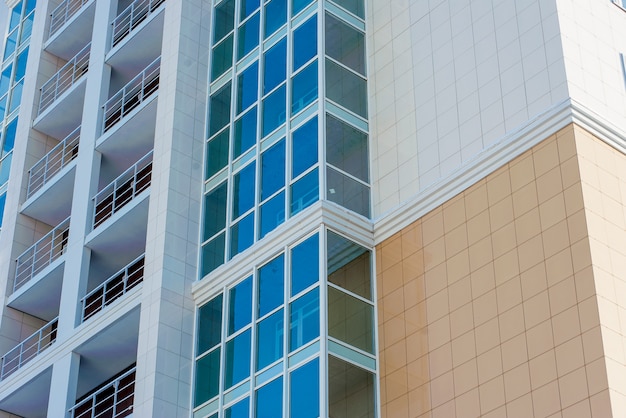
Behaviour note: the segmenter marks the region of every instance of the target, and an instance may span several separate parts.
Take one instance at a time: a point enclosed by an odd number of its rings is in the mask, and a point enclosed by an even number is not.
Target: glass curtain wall
[[[341,1],[321,3],[313,0],[214,0],[214,16],[209,80],[210,86],[208,111],[200,278],[249,247],[279,226],[320,199],[327,199],[366,217],[370,217],[370,194],[368,154],[367,92],[363,0]]]
[[[375,387],[376,355],[375,347],[372,263],[371,251],[334,232],[323,229],[286,247],[269,261],[255,267],[249,275],[226,287],[198,310],[194,391],[194,416],[274,418],[284,416],[304,418],[324,416],[341,417],[376,417]]]
[[[6,197],[7,187],[18,120],[17,116],[21,98],[28,56],[30,36],[32,31],[36,2],[35,0],[24,0],[17,3],[9,12],[10,16],[9,23],[4,45],[3,59],[0,74],[0,181],[0,227],[1,229]]]

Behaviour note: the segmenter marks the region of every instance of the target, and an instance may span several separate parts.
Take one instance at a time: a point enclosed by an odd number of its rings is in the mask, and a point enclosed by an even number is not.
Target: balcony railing
[[[88,70],[90,51],[90,44],[88,44],[69,61],[49,80],[41,87],[41,94],[38,113],[39,115],[45,110],[62,94],[77,82]]]
[[[87,294],[82,300],[82,320],[83,322],[100,311],[130,290],[143,281],[144,273],[144,256],[143,254],[120,271],[116,273],[99,286]]]
[[[29,170],[29,176],[27,194],[27,198],[29,198],[48,182],[56,174],[78,156],[78,150],[80,134],[80,125],[63,140],[51,150]]]
[[[34,244],[17,258],[17,262],[13,292],[14,292],[33,278],[36,274],[40,272],[65,253],[66,248],[68,241],[70,218],[68,217],[47,234]]]
[[[133,79],[121,90],[109,99],[104,105],[104,121],[103,132],[105,132],[113,126],[154,92],[158,89],[159,85],[160,65],[160,56],[145,68],[144,70]]]
[[[117,16],[112,23],[113,28],[112,33],[111,45],[114,47],[123,39],[136,27],[142,22],[166,0],[136,0]]]
[[[65,0],[55,8],[51,14],[49,34],[48,36],[50,37],[57,31],[73,16],[90,0]]]
[[[141,158],[138,162],[123,173],[107,186],[94,196],[94,206],[93,227],[94,229],[128,203],[135,197],[150,186],[151,181],[152,159],[152,150],[148,154]]]
[[[120,418],[128,416],[133,412],[135,377],[136,368],[133,368],[77,404],[69,410],[71,418]]]
[[[19,344],[3,356],[1,360],[0,380],[5,378],[17,370],[23,365],[30,360],[49,347],[56,339],[58,318],[55,318]]]

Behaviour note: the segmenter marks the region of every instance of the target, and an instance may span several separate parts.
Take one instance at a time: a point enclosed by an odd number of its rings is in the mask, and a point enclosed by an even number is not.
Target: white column
[[[80,355],[71,351],[61,359],[53,364],[52,375],[49,396],[47,416],[51,418],[65,417],[67,412],[75,404],[79,368],[80,362]]]

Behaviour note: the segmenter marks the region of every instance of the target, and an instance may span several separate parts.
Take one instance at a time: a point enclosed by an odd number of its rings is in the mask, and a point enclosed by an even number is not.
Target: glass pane
[[[229,82],[214,94],[210,97],[209,124],[209,138],[229,123],[230,119],[230,109],[231,87],[231,83]]]
[[[328,289],[328,331],[330,336],[367,352],[374,354],[373,306],[365,302],[334,288],[329,286]]]
[[[8,96],[8,94],[7,94],[1,98],[0,99],[0,119],[4,119],[5,115],[6,107]]]
[[[249,277],[229,290],[228,311],[228,335],[230,335],[249,324],[250,324],[252,317],[252,277]]]
[[[204,229],[202,241],[205,241],[225,228],[226,224],[227,189],[227,184],[225,181],[205,196],[204,207]]]
[[[260,207],[260,228],[259,237],[262,238],[268,233],[284,222],[285,218],[285,193],[283,191],[266,202]]]
[[[279,256],[259,269],[259,285],[258,316],[261,317],[268,313],[282,304],[284,297],[284,255]]]
[[[255,183],[255,162],[252,162],[233,176],[233,219],[237,218],[253,207],[255,201],[254,197]]]
[[[256,144],[257,138],[257,107],[255,106],[247,112],[239,119],[235,123],[233,151],[233,159],[237,158],[246,151]]]
[[[294,30],[293,41],[293,66],[294,72],[304,64],[314,57],[317,53],[317,20],[315,15],[303,24]]]
[[[264,95],[276,87],[286,79],[286,47],[287,43],[286,38],[284,38],[276,44],[264,54],[264,68],[263,91]]]
[[[241,10],[240,19],[243,20],[247,17],[251,15],[255,10],[259,8],[260,1],[258,0],[242,0],[241,3]]]
[[[24,12],[25,15],[29,14],[29,13],[35,9],[36,4],[36,0],[28,0],[25,2],[26,6]]]
[[[313,340],[318,337],[320,332],[319,317],[319,289],[316,288],[300,297],[290,304],[290,336],[289,347],[291,352]]]
[[[0,163],[0,185],[2,185],[8,181],[9,177],[12,158],[12,153],[9,153],[4,157]]]
[[[318,122],[317,117],[315,117],[300,127],[293,133],[292,144],[292,178],[295,178],[312,166],[318,161],[318,150],[317,146],[318,142]]]
[[[206,167],[205,180],[210,178],[224,168],[228,163],[229,137],[229,129],[227,129],[208,142],[207,146]]]
[[[362,19],[364,19],[364,0],[333,0],[333,2],[341,6]]]
[[[304,9],[308,4],[312,3],[312,0],[292,0],[292,16],[294,16]]]
[[[326,136],[327,161],[334,166],[366,182],[369,178],[368,153],[368,139],[367,134],[327,114]]]
[[[225,251],[225,233],[222,233],[211,241],[202,246],[202,268],[201,272],[203,277],[224,263]]]
[[[277,379],[257,390],[256,395],[256,403],[255,418],[274,418],[283,416],[283,379],[281,377]]]
[[[284,327],[283,310],[281,309],[257,324],[258,339],[256,349],[257,359],[256,371],[261,370],[283,356],[283,343]]]
[[[292,115],[294,115],[318,98],[318,84],[317,61],[315,61],[292,78],[292,96],[291,109]]]
[[[294,215],[316,202],[319,197],[319,181],[317,168],[311,171],[311,172],[300,179],[291,186],[291,206],[290,204],[291,215]]]
[[[200,359],[196,362],[195,389],[195,400],[194,405],[197,406],[209,400],[217,395],[219,391],[220,355],[220,347]]]
[[[3,59],[7,59],[15,50],[17,42],[18,30],[20,28],[15,28],[12,33],[10,33],[6,40],[5,46],[5,50]]]
[[[327,199],[366,217],[370,215],[369,207],[370,195],[370,190],[368,186],[344,175],[329,167],[327,170],[327,186],[328,188]]]
[[[348,418],[352,417],[369,418],[375,418],[375,379],[373,374],[365,370],[329,355],[328,371],[329,370],[328,388],[329,394],[329,416],[336,418]]]
[[[333,283],[343,288],[367,299],[372,300],[371,281],[371,252],[365,248],[329,230],[327,236],[327,258],[328,280]]]
[[[285,141],[281,140],[266,151],[261,156],[261,200],[264,200],[285,186]]]
[[[286,121],[286,87],[283,85],[266,98],[263,101],[263,137],[264,137],[273,131]]]
[[[4,70],[2,72],[0,76],[0,96],[4,95],[8,90],[10,85],[12,69],[12,64],[11,64]]]
[[[214,41],[216,43],[225,36],[231,31],[233,30],[234,26],[235,0],[225,0],[218,5],[215,9]]]
[[[224,380],[225,390],[240,382],[250,376],[251,339],[251,331],[249,329],[226,343],[225,348],[225,365]]]
[[[6,193],[5,193],[1,195],[0,196],[0,228],[2,225],[3,216],[6,200]]]
[[[249,407],[250,409],[249,402],[250,404],[249,398],[245,398],[229,408],[225,412],[225,418],[249,418]]]
[[[272,0],[266,4],[265,9],[265,19],[264,38],[266,38],[286,23],[287,9],[287,0]]]
[[[211,81],[213,81],[226,72],[232,66],[233,54],[233,35],[231,34],[224,40],[213,48],[213,56],[211,70]]]
[[[319,418],[319,359],[316,359],[293,371],[290,376],[290,417],[307,418]]]
[[[34,13],[31,13],[23,22],[22,27],[22,31],[20,36],[20,40],[19,44],[21,45],[30,38],[32,31],[34,17]]]
[[[315,283],[319,280],[319,237],[317,233],[292,249],[291,258],[291,296],[293,296]]]
[[[326,50],[326,54],[331,57],[363,75],[365,75],[365,37],[363,33],[353,27],[334,17],[330,14],[326,12],[326,40],[325,44]]]
[[[256,47],[259,43],[260,17],[260,13],[255,14],[239,28],[238,41],[238,59],[240,59],[246,55]]]
[[[366,80],[348,70],[329,60],[326,60],[326,97],[349,110],[364,118],[367,118],[367,89]]]
[[[197,350],[200,355],[201,354],[219,344],[221,340],[222,306],[223,297],[221,294],[216,297],[198,309],[198,333]]]
[[[233,257],[251,246],[254,240],[254,214],[253,212],[235,224],[231,229],[230,257]]]
[[[238,77],[237,96],[237,107],[236,114],[240,113],[251,105],[257,100],[258,88],[258,61],[246,68]]]
[[[18,108],[21,102],[21,98],[23,87],[23,78],[22,81],[21,81],[13,87],[11,95],[11,99],[9,111],[9,114]]]
[[[11,16],[10,20],[9,29],[10,30],[14,29],[19,23],[21,18],[22,6],[22,2],[18,2],[16,6],[11,9]]]
[[[4,142],[2,152],[2,156],[13,150],[14,145],[15,141],[16,131],[18,120],[17,116],[7,125],[6,130],[4,136]]]

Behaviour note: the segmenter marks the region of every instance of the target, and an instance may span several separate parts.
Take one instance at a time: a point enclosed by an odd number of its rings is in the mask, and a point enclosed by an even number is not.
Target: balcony
[[[106,132],[127,116],[155,92],[157,91],[159,86],[160,64],[160,56],[150,64],[139,74],[128,83],[118,92],[111,97],[103,106],[104,114],[103,133]]]
[[[0,380],[2,380],[19,369],[23,365],[38,355],[56,341],[56,337],[58,318],[55,318],[19,344],[3,356],[1,360],[0,376]]]
[[[114,47],[153,13],[166,0],[136,0],[116,17],[112,23],[111,46]]]
[[[110,418],[121,418],[131,415],[133,411],[135,376],[136,369],[133,368],[102,387],[79,402],[69,410],[71,418],[91,418],[95,417]]]
[[[140,256],[120,271],[112,276],[99,286],[91,291],[81,300],[82,306],[82,322],[86,321],[87,319],[96,314],[122,296],[127,292],[143,281],[144,273],[144,255]]]
[[[45,43],[44,48],[49,52],[63,59],[68,60],[78,52],[84,45],[85,40],[91,39],[95,12],[95,0],[64,0],[50,13],[50,23],[48,39]]]

